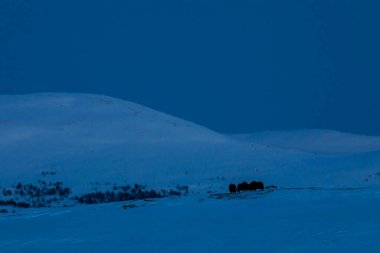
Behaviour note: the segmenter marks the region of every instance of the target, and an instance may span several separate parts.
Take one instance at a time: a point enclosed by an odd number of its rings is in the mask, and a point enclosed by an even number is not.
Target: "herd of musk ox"
[[[231,184],[229,185],[229,189],[230,193],[234,193],[244,191],[249,191],[264,190],[264,186],[263,182],[252,181],[251,183],[244,182],[240,183],[236,186],[235,184]]]

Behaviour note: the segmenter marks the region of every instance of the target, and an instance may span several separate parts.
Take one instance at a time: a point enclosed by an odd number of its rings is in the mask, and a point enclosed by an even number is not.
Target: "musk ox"
[[[264,185],[261,181],[257,182],[256,181],[252,181],[249,185],[249,190],[255,191],[258,190],[264,190]]]
[[[256,189],[263,190],[264,190],[264,186],[263,182],[260,181],[258,182],[257,183],[258,188]]]
[[[258,189],[258,182],[254,181],[252,181],[249,185],[249,190],[254,191]]]
[[[235,184],[231,184],[230,183],[229,188],[230,193],[236,193],[237,189],[237,188]]]
[[[229,185],[229,189],[230,193],[234,193],[244,191],[242,192],[249,191],[264,190],[264,186],[263,182],[259,181],[253,181],[250,183],[245,182],[239,183],[236,187],[236,185],[232,183]],[[269,187],[278,188],[275,186],[271,186]]]
[[[241,191],[245,191],[249,190],[249,184],[245,182],[241,182],[243,183],[239,183],[237,187],[237,191],[239,192]]]

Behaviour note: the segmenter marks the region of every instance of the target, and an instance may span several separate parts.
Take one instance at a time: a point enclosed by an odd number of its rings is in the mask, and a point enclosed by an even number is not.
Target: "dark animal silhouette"
[[[256,191],[258,188],[258,182],[254,181],[252,181],[249,185],[249,190],[254,191]]]
[[[249,184],[245,182],[241,182],[243,183],[239,183],[237,187],[237,191],[239,192],[241,191],[245,191],[249,190]]]
[[[231,184],[230,183],[229,188],[230,193],[236,193],[237,189],[237,188],[235,184]]]
[[[256,184],[258,184],[258,189],[263,190],[264,190],[264,186],[263,182],[260,181]]]
[[[256,181],[252,181],[249,185],[249,190],[253,191],[260,190],[264,190],[264,185],[261,181],[257,182]]]

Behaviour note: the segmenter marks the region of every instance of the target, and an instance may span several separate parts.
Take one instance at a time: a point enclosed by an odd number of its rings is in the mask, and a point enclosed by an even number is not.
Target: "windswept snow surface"
[[[122,203],[31,211],[17,216],[0,216],[0,248],[2,253],[27,253],[52,252],[57,253],[142,252],[190,252],[248,252],[303,253],[307,252],[316,253],[359,252],[378,253],[380,249],[380,197],[379,192],[363,190],[349,192],[341,191],[280,191],[264,195],[258,195],[258,199],[248,199],[216,200],[203,195],[160,200],[156,202],[150,202],[143,206],[125,210],[121,207]]]
[[[145,184],[152,188],[169,187],[179,184],[189,186],[189,196],[133,202],[136,208],[122,209],[122,203],[32,209],[17,209],[16,213],[0,214],[0,252],[95,252],[233,252],[237,251],[290,252],[380,252],[380,137],[361,136],[324,130],[304,130],[289,132],[268,132],[249,135],[226,136],[189,122],[150,109],[134,103],[99,95],[46,93],[14,96],[0,96],[0,187],[38,181],[44,172],[54,172],[43,180],[60,181],[72,189],[74,195],[94,190],[94,185],[131,184]],[[260,180],[267,184],[281,186],[276,190],[256,193],[224,194],[230,182]]]
[[[253,143],[257,143],[263,145],[285,149],[290,149],[313,153],[326,154],[346,154],[370,152],[380,150],[380,137],[374,136],[365,136],[339,132],[330,130],[311,129],[309,130],[298,130],[285,132],[283,131],[270,131],[258,133],[248,134],[234,135],[234,137],[240,140],[249,141]]]

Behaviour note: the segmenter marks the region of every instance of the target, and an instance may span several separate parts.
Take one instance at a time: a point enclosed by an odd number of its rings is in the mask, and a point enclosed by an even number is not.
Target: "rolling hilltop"
[[[0,186],[39,180],[41,173],[52,172],[54,180],[59,180],[79,191],[95,183],[140,183],[155,187],[164,187],[177,184],[188,185],[193,189],[220,191],[230,182],[257,179],[272,184],[284,186],[347,186],[380,185],[380,177],[375,174],[380,172],[380,142],[378,137],[358,136],[322,130],[316,131],[268,132],[249,135],[229,136],[217,133],[201,126],[164,114],[134,103],[100,95],[45,93],[39,94],[8,96],[0,96]]]
[[[303,130],[288,132],[268,132],[243,135],[223,135],[189,122],[125,101],[104,96],[83,94],[48,94],[0,96],[0,250],[5,253],[40,252],[226,252],[240,252],[253,251],[293,253],[316,252],[379,252],[380,172],[379,137],[360,136],[325,130]],[[257,180],[280,187],[251,192],[227,193],[229,183]],[[178,185],[185,186],[185,194],[179,196],[175,192],[156,197],[163,192],[152,192],[148,189],[179,189]]]

